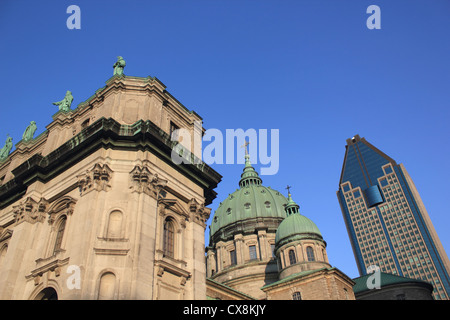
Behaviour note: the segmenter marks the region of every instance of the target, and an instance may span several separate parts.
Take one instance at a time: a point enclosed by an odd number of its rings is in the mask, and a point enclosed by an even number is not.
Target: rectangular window
[[[170,135],[172,140],[174,141],[178,141],[178,132],[175,131],[180,128],[171,121],[170,124]]]
[[[251,245],[250,247],[249,245],[249,252],[250,260],[256,260],[257,258],[256,246],[255,245]]]
[[[236,265],[237,263],[236,252],[235,250],[231,250],[230,253],[230,257],[231,265]]]

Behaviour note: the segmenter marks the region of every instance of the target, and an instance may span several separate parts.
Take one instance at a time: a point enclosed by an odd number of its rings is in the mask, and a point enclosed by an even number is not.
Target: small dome
[[[310,234],[314,234],[323,237],[320,231],[314,222],[308,218],[298,213],[290,215],[282,221],[277,230],[275,240],[277,245],[282,241],[294,238],[293,237]]]
[[[288,203],[286,206],[288,216],[282,221],[277,230],[275,240],[277,248],[278,247],[290,241],[291,241],[310,236],[319,236],[320,239],[322,239],[322,235],[318,227],[313,221],[306,217],[302,215],[298,212],[298,206],[292,199],[290,193],[288,196]]]

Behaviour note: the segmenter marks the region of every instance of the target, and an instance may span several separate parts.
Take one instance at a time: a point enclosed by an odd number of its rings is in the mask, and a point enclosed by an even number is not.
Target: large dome
[[[211,225],[211,234],[215,233],[222,228],[236,222],[261,217],[274,217],[285,218],[286,216],[284,206],[287,202],[287,198],[277,191],[265,186],[252,184],[237,190],[226,198],[219,206],[214,215]]]
[[[264,187],[258,174],[251,165],[247,155],[244,169],[239,184],[240,188],[231,194],[220,204],[215,213],[210,226],[210,235],[217,239],[218,237],[222,239],[230,237],[235,232],[254,232],[255,228],[262,227],[269,227],[275,231],[281,221],[287,216],[284,208],[287,203],[287,198],[279,192],[269,187]]]

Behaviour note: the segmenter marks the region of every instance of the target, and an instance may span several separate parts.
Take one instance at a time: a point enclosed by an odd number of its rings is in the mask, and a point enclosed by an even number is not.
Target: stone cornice
[[[132,125],[122,125],[113,119],[101,118],[46,156],[36,154],[12,170],[14,178],[0,186],[0,208],[3,208],[16,200],[19,194],[23,194],[26,190],[28,185],[37,180],[47,182],[95,151],[101,148],[151,152],[204,189],[206,201],[205,205],[210,204],[216,196],[215,188],[222,178],[217,172],[194,156],[186,157],[192,162],[187,164],[183,163],[178,165],[173,162],[171,158],[172,149],[175,143],[171,140],[169,135],[149,120],[145,121],[141,120]]]

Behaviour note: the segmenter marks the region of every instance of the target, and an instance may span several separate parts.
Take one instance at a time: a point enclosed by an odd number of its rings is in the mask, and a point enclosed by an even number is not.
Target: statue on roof
[[[35,121],[31,121],[29,126],[28,126],[23,134],[22,139],[25,142],[32,140],[35,132],[37,128],[36,123]]]
[[[9,153],[12,148],[12,138],[8,135],[7,139],[3,148],[1,149],[0,150],[0,161],[4,161],[8,157]]]
[[[65,96],[64,99],[58,102],[54,102],[53,105],[58,105],[60,111],[66,112],[70,110],[71,104],[73,100],[73,97],[71,91],[67,91]]]
[[[117,60],[113,66],[114,70],[114,76],[117,75],[121,76],[124,74],[123,71],[123,70],[126,65],[126,63],[123,57],[119,56],[118,55]]]

